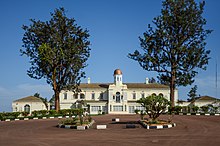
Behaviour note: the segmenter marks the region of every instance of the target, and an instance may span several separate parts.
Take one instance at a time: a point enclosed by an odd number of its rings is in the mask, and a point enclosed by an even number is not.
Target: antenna
[[[216,81],[215,79],[216,85],[216,99],[218,95],[217,89],[218,87],[217,82],[218,84],[217,79],[217,75],[218,77],[217,70],[217,58],[216,60]]]

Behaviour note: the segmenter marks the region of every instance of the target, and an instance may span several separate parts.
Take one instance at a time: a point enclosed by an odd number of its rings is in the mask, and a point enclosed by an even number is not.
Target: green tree
[[[80,83],[80,78],[85,77],[85,73],[82,69],[87,66],[86,63],[87,60],[90,55],[90,51],[88,37],[89,37],[88,30],[82,28],[76,24],[74,19],[66,16],[64,8],[55,9],[54,13],[51,13],[51,19],[45,22],[38,20],[31,19],[31,24],[28,26],[22,25],[25,32],[22,40],[23,42],[23,49],[21,49],[21,54],[29,57],[31,66],[27,73],[31,78],[38,79],[45,78],[48,84],[52,86],[54,92],[55,98],[55,107],[58,112],[60,108],[59,99],[59,94],[62,89],[70,89],[74,91],[78,91],[78,86]]]
[[[197,96],[197,85],[194,86],[194,88],[193,86],[187,95],[190,97],[186,100],[190,101],[193,101]]]
[[[169,105],[169,101],[163,97],[159,95],[160,96],[152,95],[151,96],[145,97],[138,100],[137,99],[137,103],[141,104],[145,109],[146,112],[152,120],[152,121],[156,121],[159,116],[166,110],[168,105]]]
[[[162,6],[161,15],[154,18],[153,23],[156,27],[152,27],[149,23],[148,30],[143,34],[143,38],[139,37],[141,47],[142,51],[136,50],[133,54],[129,53],[128,57],[134,60],[139,62],[140,66],[144,69],[150,71],[154,71],[158,72],[158,77],[162,82],[167,83],[170,87],[170,99],[172,102],[172,108],[175,105],[174,100],[174,94],[176,86],[186,86],[191,84],[195,81],[193,79],[197,74],[198,68],[205,70],[208,63],[209,58],[210,50],[205,50],[206,43],[205,41],[207,37],[212,31],[204,29],[206,22],[202,15],[204,8],[205,2],[201,2],[198,4],[193,0],[164,0]]]

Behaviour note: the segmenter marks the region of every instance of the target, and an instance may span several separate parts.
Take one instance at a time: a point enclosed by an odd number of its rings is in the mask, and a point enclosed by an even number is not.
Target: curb
[[[174,115],[184,115],[191,116],[189,115],[203,116],[220,116],[220,114],[218,113],[179,113]]]
[[[53,116],[49,117],[35,117],[27,118],[23,117],[14,119],[10,119],[0,120],[0,122],[3,121],[1,122],[7,121],[5,122],[12,121],[20,121],[24,120],[25,121],[32,120],[47,119],[52,119],[59,118],[57,119],[68,118],[73,118],[76,116],[60,116],[56,117]]]
[[[92,126],[95,121],[93,120],[92,119],[91,123],[87,124],[89,125],[81,126],[67,125],[60,124],[56,126],[59,128],[73,129],[82,130],[88,129]]]
[[[139,121],[139,122],[144,128],[149,129],[165,129],[169,128],[176,127],[176,124],[174,123],[165,125],[151,126],[148,125],[142,121]]]

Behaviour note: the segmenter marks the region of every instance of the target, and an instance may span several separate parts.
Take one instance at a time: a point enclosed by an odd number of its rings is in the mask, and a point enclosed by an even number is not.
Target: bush
[[[136,109],[134,110],[135,114],[139,114],[140,110]]]
[[[69,118],[64,120],[63,121],[62,119],[61,124],[68,125],[76,125],[77,123],[77,118]]]
[[[49,110],[48,113],[49,111],[49,115],[53,116],[58,114],[56,110]]]
[[[22,116],[27,117],[29,113],[27,112],[22,112],[22,114],[21,112]]]
[[[174,109],[175,113],[179,114],[181,112],[182,108],[181,106],[175,106]]]
[[[201,109],[204,113],[208,113],[209,107],[207,106],[203,106],[199,108],[201,108]]]
[[[199,109],[199,107],[194,105],[192,107],[193,112],[197,113]]]

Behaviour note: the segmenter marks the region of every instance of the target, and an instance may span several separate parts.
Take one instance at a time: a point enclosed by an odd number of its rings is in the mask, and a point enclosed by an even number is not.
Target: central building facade
[[[60,94],[60,108],[63,109],[75,108],[78,103],[82,102],[86,103],[88,107],[91,114],[105,113],[110,114],[130,114],[134,113],[135,109],[144,110],[144,108],[139,104],[135,102],[143,97],[146,97],[153,94],[156,95],[161,95],[170,101],[170,95],[169,86],[164,85],[155,83],[150,83],[148,78],[145,79],[145,82],[141,83],[123,83],[123,77],[121,69],[116,69],[113,74],[114,78],[114,83],[91,83],[88,77],[88,83],[81,83],[79,87],[82,91],[79,93],[75,93],[71,91],[66,90],[62,90]],[[178,99],[178,92],[179,91],[175,90],[175,103]]]

